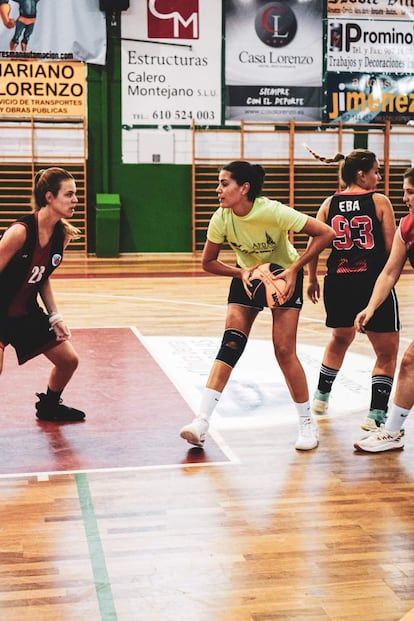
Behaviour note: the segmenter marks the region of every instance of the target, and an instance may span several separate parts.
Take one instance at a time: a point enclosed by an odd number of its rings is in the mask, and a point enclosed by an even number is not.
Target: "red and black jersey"
[[[25,243],[0,274],[0,311],[10,317],[18,317],[26,315],[34,309],[39,306],[37,298],[40,287],[50,275],[61,263],[63,256],[65,234],[61,221],[56,224],[52,237],[45,247],[41,247],[39,243],[38,226],[38,211],[17,220],[10,226],[25,226],[27,234]]]
[[[409,260],[412,267],[414,267],[414,213],[410,213],[401,219],[399,226],[399,233],[402,240],[405,246],[407,252],[407,256]]]
[[[381,224],[377,216],[373,197],[374,191],[357,193],[338,193],[332,196],[328,213],[327,224],[333,228],[336,234],[331,246],[332,250],[327,261],[328,273],[333,274],[362,273],[378,273],[382,270],[387,258]]]

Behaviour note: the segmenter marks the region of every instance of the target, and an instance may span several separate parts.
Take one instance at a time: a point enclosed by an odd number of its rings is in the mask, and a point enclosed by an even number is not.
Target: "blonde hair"
[[[34,211],[38,211],[47,204],[46,197],[46,192],[51,192],[56,197],[60,189],[63,180],[74,180],[73,175],[68,171],[62,168],[56,167],[49,167],[51,168],[41,170],[35,175],[33,195],[34,199]],[[81,231],[68,222],[67,220],[62,218],[61,221],[65,236],[68,240],[78,239],[81,235]]]

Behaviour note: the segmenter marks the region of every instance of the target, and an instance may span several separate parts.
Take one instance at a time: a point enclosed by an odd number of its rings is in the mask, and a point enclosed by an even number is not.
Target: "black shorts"
[[[352,327],[357,314],[367,306],[369,300],[376,281],[377,276],[361,274],[349,274],[333,275],[327,274],[324,280],[324,301],[326,312],[326,326],[331,328]],[[398,302],[394,288],[382,305],[378,308],[366,327],[368,331],[383,333],[399,331],[400,327]]]
[[[246,306],[260,310],[263,310],[263,306],[258,306],[257,303],[249,298],[246,293],[241,279],[237,278],[233,278],[231,282],[228,298],[228,304],[236,304]],[[280,308],[291,308],[301,310],[303,303],[303,280],[304,274],[303,270],[300,270],[297,275],[296,284],[294,292],[290,299],[285,302]]]
[[[15,349],[19,365],[20,365],[53,347],[59,344],[57,340],[54,332],[49,323],[49,316],[40,308],[23,317],[13,318],[2,318],[0,322],[0,340],[4,346],[12,345]]]

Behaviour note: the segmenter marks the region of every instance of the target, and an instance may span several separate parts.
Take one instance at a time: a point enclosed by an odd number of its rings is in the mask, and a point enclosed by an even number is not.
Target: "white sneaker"
[[[375,422],[377,421],[367,416],[361,425],[361,429],[365,431],[374,432],[374,433],[378,431],[380,427],[381,426]]]
[[[314,396],[311,407],[314,412],[320,415],[325,414],[328,408],[328,404],[330,393],[323,393],[317,389]]]
[[[393,432],[385,430],[383,426],[376,432],[371,433],[354,444],[354,448],[361,451],[374,453],[392,450],[398,450],[404,448],[404,435],[401,431]]]
[[[204,447],[205,437],[209,427],[209,423],[207,420],[200,417],[196,417],[190,424],[186,425],[182,428],[179,435],[189,443],[199,447]]]
[[[384,425],[386,421],[386,412],[383,410],[372,409],[374,410],[370,410],[369,415],[365,419],[361,425],[361,430],[372,432],[376,432],[380,429],[381,425]]]
[[[295,444],[295,449],[300,450],[310,450],[317,447],[319,442],[319,436],[317,426],[314,420],[310,417],[301,417],[299,424],[299,431],[297,440]]]

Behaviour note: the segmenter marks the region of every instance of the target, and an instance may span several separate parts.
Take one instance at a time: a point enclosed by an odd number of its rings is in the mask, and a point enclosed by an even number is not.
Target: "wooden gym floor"
[[[34,392],[44,390],[50,366],[41,358],[17,369],[13,351],[7,351],[2,379],[3,401],[0,417],[0,486],[2,497],[0,528],[0,609],[2,621],[260,621],[406,621],[414,619],[414,455],[414,420],[408,419],[404,451],[375,455],[356,454],[352,446],[369,403],[369,375],[374,356],[365,337],[358,334],[335,386],[329,416],[319,417],[320,447],[311,452],[295,452],[296,418],[269,345],[270,319],[266,311],[260,315],[218,415],[214,417],[205,451],[191,448],[178,437],[179,428],[190,419],[222,333],[228,280],[202,274],[198,260],[186,255],[141,255],[108,259],[68,257],[53,279],[58,306],[73,330],[73,341],[81,356],[80,368],[64,394],[66,402],[87,410],[86,423],[57,426],[38,423],[34,417]],[[321,355],[328,338],[322,303],[314,307],[306,300],[300,321],[298,345],[312,392],[316,385]],[[412,306],[414,277],[408,269],[397,285],[402,316],[401,353],[413,336]]]

